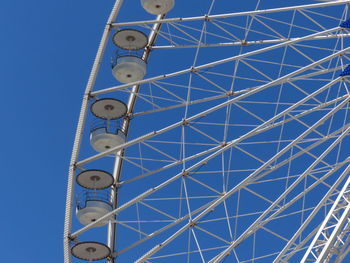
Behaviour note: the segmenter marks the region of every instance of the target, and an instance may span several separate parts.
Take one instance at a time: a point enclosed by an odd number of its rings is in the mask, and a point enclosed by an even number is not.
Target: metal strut
[[[161,27],[163,25],[160,23],[155,23],[152,28],[150,33],[148,37],[148,44],[143,53],[142,58],[145,61],[147,61],[150,55],[152,45],[154,45]],[[115,179],[115,182],[119,183],[121,179],[121,174],[123,163],[124,149],[118,151],[118,154],[116,155],[113,175]],[[127,108],[128,108],[127,115],[128,116],[133,113],[138,93],[139,93],[140,85],[134,85],[130,94],[128,101]],[[111,250],[115,251],[116,243],[116,239],[117,225],[111,222],[108,228],[108,244]],[[131,118],[125,118],[122,125],[123,132],[127,135],[129,130]],[[115,210],[118,206],[118,186],[113,191],[113,207]],[[114,252],[110,258],[108,263],[115,263],[116,261],[115,257],[118,253]],[[156,21],[161,21],[166,15],[158,15]]]
[[[328,262],[340,262],[350,250],[350,217],[349,219],[350,211],[350,175],[345,184],[333,204],[330,210],[321,225],[318,231],[305,254],[300,263],[309,262],[325,263]]]

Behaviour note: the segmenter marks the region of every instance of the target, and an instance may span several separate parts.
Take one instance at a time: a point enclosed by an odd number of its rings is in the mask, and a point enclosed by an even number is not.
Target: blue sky
[[[49,262],[63,262],[62,241],[66,185],[66,177],[76,125],[80,108],[81,99],[105,22],[112,6],[112,1],[34,1],[14,0],[12,1],[3,1],[0,6],[0,22],[2,30],[0,72],[2,96],[3,100],[0,105],[2,124],[1,134],[3,141],[0,153],[2,186],[0,193],[3,209],[1,220],[2,237],[0,243],[2,253],[1,261]]]
[[[85,87],[105,23],[114,1],[81,0],[71,1],[35,1],[13,0],[2,3],[0,9],[0,22],[2,29],[0,72],[2,99],[0,105],[2,126],[1,133],[3,140],[0,155],[2,186],[0,193],[3,206],[1,221],[2,237],[0,243],[2,257],[1,261],[5,262],[13,260],[20,262],[62,262],[63,257],[62,244],[67,172],[82,97]],[[188,10],[188,15],[198,11],[194,4]],[[250,4],[240,7],[242,10],[252,8]],[[123,12],[122,17],[127,19],[128,13]],[[225,11],[222,5],[218,12]],[[134,16],[141,16],[141,12]],[[139,0],[134,2],[139,5]],[[165,62],[165,66],[171,66]],[[295,3],[300,1],[289,1]]]

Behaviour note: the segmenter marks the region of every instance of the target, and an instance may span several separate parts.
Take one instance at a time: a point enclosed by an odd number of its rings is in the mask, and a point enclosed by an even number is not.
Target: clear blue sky
[[[1,134],[2,140],[0,153],[1,175],[2,180],[0,194],[2,202],[1,223],[1,262],[48,262],[57,263],[63,261],[62,240],[67,172],[82,96],[104,25],[113,3],[112,1],[66,1],[49,1],[39,0],[35,1],[11,0],[0,3],[1,46],[0,53],[0,73],[2,100],[0,104],[1,120]]]

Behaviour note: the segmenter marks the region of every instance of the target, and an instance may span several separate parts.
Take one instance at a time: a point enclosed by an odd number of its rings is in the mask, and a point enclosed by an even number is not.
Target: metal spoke
[[[107,21],[83,97],[69,169],[64,229],[64,263],[72,263],[71,256],[91,262],[99,257],[100,247],[106,250],[104,257],[97,260],[109,263],[128,262],[200,262],[204,263],[235,262],[239,263],[278,262],[347,262],[350,257],[350,190],[348,145],[350,141],[349,105],[350,47],[349,0],[321,1],[308,0],[293,6],[285,2],[262,0],[247,0],[238,5],[229,1],[207,0],[186,2],[173,0],[143,0],[136,3],[116,0]]]

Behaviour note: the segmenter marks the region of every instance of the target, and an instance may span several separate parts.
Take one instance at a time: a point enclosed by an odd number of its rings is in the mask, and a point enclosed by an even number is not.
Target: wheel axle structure
[[[350,262],[350,116],[349,112],[350,40],[350,0],[300,1],[248,0],[243,2],[212,0],[153,0],[131,1],[116,0],[105,27],[83,98],[69,167],[64,230],[64,262],[152,263],[203,262],[269,263]]]

